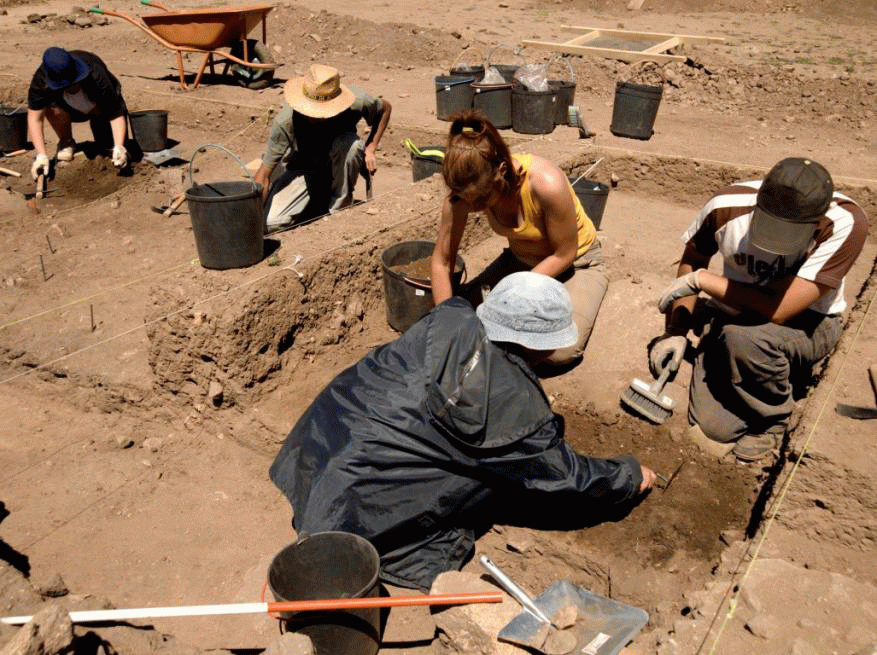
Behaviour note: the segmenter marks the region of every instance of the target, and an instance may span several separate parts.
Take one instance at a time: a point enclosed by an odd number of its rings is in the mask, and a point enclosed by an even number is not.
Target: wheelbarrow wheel
[[[268,87],[273,79],[274,70],[252,68],[239,64],[233,64],[230,69],[231,74],[239,85],[252,89],[260,89]],[[247,39],[247,61],[255,63],[263,63],[268,64],[275,62],[267,46],[261,42],[254,39]],[[231,48],[231,54],[243,60],[243,42],[239,42]]]

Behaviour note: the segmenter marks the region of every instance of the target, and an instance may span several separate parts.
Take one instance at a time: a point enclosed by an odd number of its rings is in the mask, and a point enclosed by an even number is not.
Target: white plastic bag
[[[533,91],[549,91],[549,86],[546,74],[546,64],[524,64],[515,73],[514,78],[519,82],[528,90]]]
[[[507,84],[506,80],[503,77],[496,67],[492,66],[487,66],[483,78],[479,82],[479,84]]]

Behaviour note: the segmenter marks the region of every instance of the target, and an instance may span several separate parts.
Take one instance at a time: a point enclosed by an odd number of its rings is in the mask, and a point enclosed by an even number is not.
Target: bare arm
[[[452,270],[457,257],[459,247],[466,225],[470,208],[462,199],[452,204],[449,195],[443,202],[435,248],[431,260],[431,280],[433,299],[436,305],[452,297],[453,293],[452,284]]]
[[[254,181],[262,186],[262,198],[263,202],[267,200],[270,184],[270,176],[272,172],[272,168],[267,167],[263,162],[254,175]]]
[[[33,110],[35,109],[28,109],[27,118],[27,123],[31,141],[37,153],[42,154],[47,156],[44,133],[45,109]]]
[[[392,104],[388,101],[382,98],[382,105],[383,109],[380,118],[376,127],[372,129],[367,139],[364,151],[364,156],[366,164],[370,173],[374,174],[377,168],[375,153],[380,142],[382,136],[389,122],[392,109]]]
[[[543,159],[534,157],[530,171],[531,181],[531,188],[541,210],[545,228],[545,235],[552,252],[535,266],[532,270],[552,277],[556,277],[571,266],[576,256],[578,248],[578,231],[575,206],[566,177],[557,166]]]
[[[705,271],[700,274],[701,289],[707,294],[731,307],[740,311],[755,314],[773,323],[782,324],[798,315],[829,290],[829,287],[794,276],[789,276],[763,286],[753,285],[732,281],[722,276]]]

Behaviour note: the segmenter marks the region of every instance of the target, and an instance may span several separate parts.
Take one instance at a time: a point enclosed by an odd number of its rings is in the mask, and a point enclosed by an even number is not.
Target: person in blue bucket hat
[[[41,64],[32,77],[28,93],[28,131],[37,154],[31,170],[34,180],[40,175],[50,176],[50,165],[44,134],[44,124],[47,120],[58,137],[56,161],[67,162],[73,159],[76,144],[72,132],[72,123],[89,121],[97,148],[108,151],[112,148],[112,162],[119,169],[128,164],[128,153],[125,147],[127,132],[127,110],[119,81],[96,54],[79,50],[68,51],[59,47],[50,47],[44,52]]]
[[[299,418],[270,468],[269,477],[293,504],[293,527],[301,534],[344,530],[370,540],[380,554],[382,580],[390,584],[428,590],[438,573],[461,568],[473,551],[476,533],[496,520],[503,507],[514,508],[517,518],[533,516],[540,526],[549,527],[550,507],[563,508],[557,520],[592,525],[596,517],[618,519],[655,484],[656,474],[628,454],[603,459],[578,454],[565,439],[565,421],[554,410],[531,366],[578,339],[571,297],[562,283],[549,276],[525,270],[504,277],[475,311],[463,297],[448,298],[393,342],[376,348],[329,383]]]

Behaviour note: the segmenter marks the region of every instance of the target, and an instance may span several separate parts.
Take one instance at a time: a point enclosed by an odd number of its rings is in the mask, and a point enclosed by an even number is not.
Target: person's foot
[[[763,434],[745,435],[740,438],[734,446],[732,452],[737,459],[747,462],[756,462],[766,457],[772,453],[777,446],[779,435],[771,433],[761,433]]]
[[[731,451],[734,447],[734,442],[720,442],[709,438],[697,424],[689,426],[687,433],[688,438],[704,452],[717,458],[721,459]]]
[[[59,142],[56,157],[56,161],[67,162],[72,161],[74,155],[76,142],[72,139],[66,139]]]

